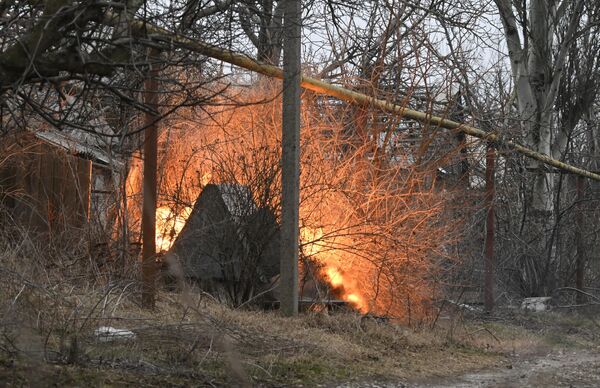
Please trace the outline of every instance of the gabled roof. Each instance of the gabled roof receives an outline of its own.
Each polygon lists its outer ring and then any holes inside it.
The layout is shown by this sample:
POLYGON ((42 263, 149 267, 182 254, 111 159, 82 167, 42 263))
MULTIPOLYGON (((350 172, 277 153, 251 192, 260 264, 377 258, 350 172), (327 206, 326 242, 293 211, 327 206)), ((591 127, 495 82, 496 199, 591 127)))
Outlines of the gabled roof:
POLYGON ((237 282, 242 274, 249 275, 245 271, 252 272, 251 276, 262 276, 267 280, 279 272, 279 236, 275 215, 267 209, 259 209, 253 200, 249 187, 234 183, 210 184, 205 186, 183 228, 177 237, 168 254, 175 254, 182 264, 186 276, 197 279, 212 279, 237 282))

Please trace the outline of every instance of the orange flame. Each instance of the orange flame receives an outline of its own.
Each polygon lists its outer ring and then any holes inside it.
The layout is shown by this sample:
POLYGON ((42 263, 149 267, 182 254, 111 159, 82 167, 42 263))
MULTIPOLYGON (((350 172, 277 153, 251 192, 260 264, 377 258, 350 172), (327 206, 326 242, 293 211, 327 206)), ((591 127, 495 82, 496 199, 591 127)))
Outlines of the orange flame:
POLYGON ((330 283, 333 287, 338 287, 342 286, 344 282, 343 278, 341 274, 336 268, 332 267, 326 267, 324 271, 330 283))
POLYGON ((322 274, 327 282, 338 292, 340 293, 340 297, 362 313, 368 312, 369 308, 368 304, 362 295, 357 284, 356 280, 351 277, 348 272, 344 272, 340 269, 338 264, 341 254, 334 249, 327 248, 327 252, 323 250, 323 243, 319 241, 323 238, 323 228, 312 229, 304 226, 300 231, 303 250, 306 255, 314 258, 318 263, 322 265, 322 274))
POLYGON ((163 206, 156 209, 156 246, 158 251, 168 251, 173 244, 176 238, 183 228, 193 209, 189 207, 183 207, 176 215, 170 207, 166 206, 163 206))
MULTIPOLYGON (((343 120, 337 121, 340 112, 337 107, 329 111, 319 106, 306 110, 303 138, 301 207, 300 214, 303 223, 316 227, 301 227, 300 234, 303 253, 319 264, 321 278, 335 290, 336 295, 360 311, 400 316, 405 313, 404 299, 395 296, 407 295, 411 314, 415 314, 415 306, 429 298, 428 280, 423 280, 431 267, 429 252, 437 253, 457 233, 446 227, 430 221, 444 209, 446 191, 439 197, 430 181, 430 171, 405 173, 411 164, 399 166, 391 163, 373 163, 369 155, 373 148, 370 141, 356 149, 356 154, 344 152, 343 158, 334 157, 347 143, 349 151, 355 148, 354 139, 346 140, 343 120), (401 242, 395 236, 406 236, 401 242)), ((270 175, 262 175, 264 171, 276 172, 280 145, 280 101, 276 97, 280 92, 267 85, 235 96, 250 101, 273 100, 272 104, 245 104, 235 109, 214 108, 209 121, 191 111, 184 114, 173 130, 166 132, 172 136, 162 149, 164 153, 164 172, 161 181, 161 198, 174 198, 174 191, 178 190, 176 198, 191 204, 204 186, 212 182, 238 182, 245 185, 258 184, 257 194, 273 193, 281 189, 270 175), (202 122, 198 135, 189 135, 202 122)), ((170 249, 192 210, 175 210, 165 201, 160 203, 156 215, 157 229, 156 238, 157 250, 164 251, 170 249)), ((127 179, 128 208, 136 215, 128 218, 129 230, 139 234, 141 213, 141 156, 132 160, 131 173, 127 179)), ((388 155, 395 157, 410 157, 412 151, 409 144, 405 155, 403 146, 388 155)))
POLYGON ((362 313, 367 313, 369 310, 368 305, 365 300, 360 294, 360 292, 356 286, 356 283, 354 279, 349 279, 343 275, 339 269, 328 265, 325 262, 325 275, 327 279, 332 287, 341 291, 341 298, 350 304, 362 313))
MULTIPOLYGON (((334 249, 329 249, 325 252, 323 248, 323 228, 318 228, 314 229, 306 227, 300 229, 300 236, 303 246, 303 250, 306 255, 314 258, 322 267, 321 271, 324 278, 340 295, 340 297, 362 313, 369 312, 368 304, 365 300, 356 284, 356 280, 349 276, 349 272, 342 271, 339 267, 340 254, 334 249)), ((161 252, 168 251, 183 228, 192 211, 191 207, 183 207, 177 213, 170 206, 162 206, 157 208, 156 213, 156 242, 157 250, 161 252)))

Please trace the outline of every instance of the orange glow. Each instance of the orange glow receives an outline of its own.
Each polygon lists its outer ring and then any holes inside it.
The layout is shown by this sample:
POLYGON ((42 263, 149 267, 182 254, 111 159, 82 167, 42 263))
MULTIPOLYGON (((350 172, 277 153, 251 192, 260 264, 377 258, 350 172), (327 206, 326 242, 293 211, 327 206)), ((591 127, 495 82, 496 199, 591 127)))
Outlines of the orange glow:
POLYGON ((326 267, 325 272, 325 273, 330 284, 334 287, 338 287, 343 285, 344 281, 342 276, 338 270, 336 268, 332 267, 326 267))
POLYGON ((310 257, 316 255, 320 250, 318 239, 319 241, 323 236, 323 232, 322 228, 317 228, 313 229, 306 227, 300 228, 300 240, 303 247, 303 251, 306 256, 310 257))
POLYGON ((192 211, 191 207, 185 207, 175 215, 171 208, 167 206, 156 208, 156 246, 158 252, 168 251, 183 228, 192 211))
POLYGON ((349 302, 356 305, 359 305, 363 303, 362 298, 354 294, 349 294, 345 296, 349 302))
POLYGON ((358 286, 357 279, 354 279, 350 271, 342 272, 338 265, 340 258, 343 258, 343 253, 338 250, 329 248, 325 251, 323 248, 323 242, 318 241, 323 238, 324 233, 322 228, 311 229, 307 227, 303 227, 300 232, 303 249, 304 254, 314 259, 321 267, 321 273, 323 277, 330 285, 333 291, 339 294, 340 298, 350 304, 362 313, 368 313, 369 307, 358 286))
MULTIPOLYGON (((329 285, 331 293, 361 312, 411 319, 426 316, 434 290, 430 280, 436 277, 437 263, 454 259, 454 247, 464 209, 464 201, 457 200, 450 191, 439 191, 434 187, 438 165, 426 165, 426 160, 437 160, 407 133, 398 131, 399 145, 383 150, 375 149, 368 136, 349 139, 345 127, 352 111, 344 112, 344 105, 313 105, 308 100, 303 110, 300 188, 300 238, 302 255, 310 265, 302 268, 308 271, 318 271, 318 278, 329 285), (421 164, 414 168, 408 163, 398 161, 412 160, 418 157, 421 164), (444 211, 451 210, 458 207, 457 216, 446 217, 444 211)), ((170 249, 191 213, 191 208, 181 206, 194 204, 206 184, 236 184, 246 186, 252 194, 257 207, 271 210, 280 222, 281 105, 279 84, 259 83, 251 88, 227 89, 240 106, 232 109, 229 104, 216 104, 204 113, 182 109, 172 117, 160 137, 161 165, 158 197, 156 243, 158 252, 170 249)), ((133 157, 127 181, 127 222, 131 240, 139 241, 141 214, 141 156, 133 157)), ((365 129, 374 132, 386 129, 373 127, 365 129)))
POLYGON ((205 173, 204 173, 200 179, 200 182, 203 187, 207 185, 211 182, 212 178, 212 174, 209 172, 205 173))

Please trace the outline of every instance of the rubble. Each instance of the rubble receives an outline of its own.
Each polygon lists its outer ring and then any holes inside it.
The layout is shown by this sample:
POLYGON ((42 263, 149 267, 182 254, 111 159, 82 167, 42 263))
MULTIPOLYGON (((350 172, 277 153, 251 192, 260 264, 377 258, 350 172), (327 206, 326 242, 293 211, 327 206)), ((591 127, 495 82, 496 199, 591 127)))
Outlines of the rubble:
POLYGON ((137 336, 132 331, 125 329, 117 329, 113 327, 107 326, 101 326, 94 331, 94 335, 99 342, 110 342, 114 341, 134 339, 137 336))

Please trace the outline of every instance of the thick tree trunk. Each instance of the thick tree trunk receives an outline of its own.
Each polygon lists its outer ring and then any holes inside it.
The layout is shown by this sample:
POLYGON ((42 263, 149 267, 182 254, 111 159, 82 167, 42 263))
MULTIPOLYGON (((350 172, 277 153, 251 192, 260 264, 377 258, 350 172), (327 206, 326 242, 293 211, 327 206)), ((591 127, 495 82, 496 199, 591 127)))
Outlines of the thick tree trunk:
MULTIPOLYGON (((517 21, 513 9, 513 3, 509 0, 496 0, 503 24, 511 64, 518 104, 518 111, 525 141, 528 147, 547 155, 552 155, 554 102, 556 98, 557 85, 560 80, 563 57, 552 51, 556 34, 557 12, 553 3, 545 0, 532 0, 528 2, 529 8, 521 11, 527 16, 524 20, 526 27, 523 34, 523 44, 519 35, 517 21)), ((522 233, 524 240, 529 242, 524 248, 525 261, 531 265, 522 269, 528 272, 528 292, 535 294, 542 294, 548 291, 548 279, 553 277, 548 273, 553 259, 549 253, 551 243, 546 232, 546 225, 552 222, 553 214, 554 175, 539 161, 531 160, 528 164, 533 178, 529 183, 530 192, 525 195, 524 209, 528 212, 522 233)))

